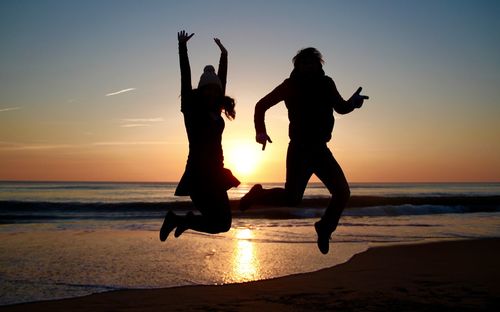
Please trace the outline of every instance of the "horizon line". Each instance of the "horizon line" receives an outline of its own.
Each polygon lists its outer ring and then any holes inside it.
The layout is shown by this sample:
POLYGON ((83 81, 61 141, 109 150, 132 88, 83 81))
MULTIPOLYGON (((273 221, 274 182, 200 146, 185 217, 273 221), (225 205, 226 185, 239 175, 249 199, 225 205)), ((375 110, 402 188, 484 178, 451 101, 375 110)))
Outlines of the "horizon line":
MULTIPOLYGON (((169 183, 167 184, 179 183, 179 181, 136 181, 130 180, 131 181, 96 180, 33 180, 15 179, 11 180, 7 179, 0 179, 0 183, 11 182, 41 183, 113 183, 120 184, 118 183, 129 184, 139 183, 150 184, 154 184, 169 183)), ((455 184, 492 183, 500 183, 500 179, 499 181, 353 181, 348 183, 359 184, 445 184, 455 184)), ((253 181, 249 182, 243 182, 240 184, 274 184, 285 183, 285 181, 253 181)), ((324 184, 320 181, 315 181, 307 183, 316 184, 324 184)))

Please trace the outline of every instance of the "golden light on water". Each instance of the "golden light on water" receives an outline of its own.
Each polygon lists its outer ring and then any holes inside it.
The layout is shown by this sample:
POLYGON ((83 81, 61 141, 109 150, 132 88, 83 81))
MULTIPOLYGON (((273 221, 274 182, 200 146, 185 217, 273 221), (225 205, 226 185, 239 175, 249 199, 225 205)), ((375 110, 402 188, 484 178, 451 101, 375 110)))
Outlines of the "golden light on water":
POLYGON ((254 236, 252 230, 247 228, 243 228, 241 229, 235 229, 236 246, 233 255, 233 267, 231 279, 234 282, 241 282, 259 279, 259 264, 254 244, 251 240, 254 236))

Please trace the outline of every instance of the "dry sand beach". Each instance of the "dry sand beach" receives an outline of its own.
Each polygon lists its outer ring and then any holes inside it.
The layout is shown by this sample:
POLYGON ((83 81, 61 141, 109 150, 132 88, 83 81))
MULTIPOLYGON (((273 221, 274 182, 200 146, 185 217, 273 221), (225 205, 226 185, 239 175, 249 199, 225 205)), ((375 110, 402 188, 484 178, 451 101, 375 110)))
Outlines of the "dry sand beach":
POLYGON ((300 274, 273 279, 247 283, 212 286, 188 286, 163 289, 114 291, 77 298, 23 304, 0 307, 0 311, 497 311, 500 306, 500 239, 485 239, 481 240, 466 240, 373 248, 355 256, 345 264, 311 273, 300 274))

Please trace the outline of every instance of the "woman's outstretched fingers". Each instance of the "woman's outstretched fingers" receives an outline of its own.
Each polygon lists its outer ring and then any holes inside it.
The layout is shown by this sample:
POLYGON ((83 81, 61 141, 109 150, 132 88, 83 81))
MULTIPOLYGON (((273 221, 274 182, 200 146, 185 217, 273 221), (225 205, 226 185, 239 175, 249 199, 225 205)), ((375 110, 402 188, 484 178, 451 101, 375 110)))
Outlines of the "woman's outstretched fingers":
POLYGON ((193 32, 190 36, 185 30, 181 30, 183 31, 178 32, 178 41, 181 43, 186 43, 194 34, 193 32))

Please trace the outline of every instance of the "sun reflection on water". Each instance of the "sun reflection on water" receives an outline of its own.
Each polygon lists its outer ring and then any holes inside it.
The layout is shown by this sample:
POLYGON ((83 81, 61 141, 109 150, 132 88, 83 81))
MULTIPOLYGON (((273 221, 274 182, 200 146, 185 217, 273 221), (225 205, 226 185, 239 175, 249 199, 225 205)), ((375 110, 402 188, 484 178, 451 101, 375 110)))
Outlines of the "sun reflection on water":
POLYGON ((259 272, 259 263, 254 244, 251 239, 254 238, 254 234, 251 229, 245 228, 235 229, 235 234, 236 242, 235 249, 233 253, 233 269, 227 279, 232 282, 243 282, 258 279, 260 275, 259 272))

